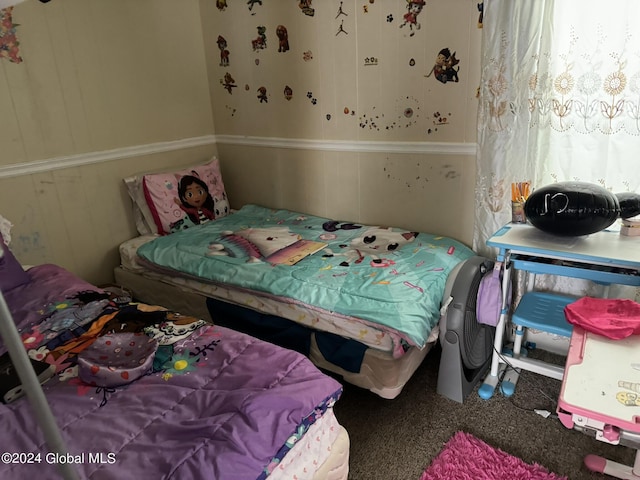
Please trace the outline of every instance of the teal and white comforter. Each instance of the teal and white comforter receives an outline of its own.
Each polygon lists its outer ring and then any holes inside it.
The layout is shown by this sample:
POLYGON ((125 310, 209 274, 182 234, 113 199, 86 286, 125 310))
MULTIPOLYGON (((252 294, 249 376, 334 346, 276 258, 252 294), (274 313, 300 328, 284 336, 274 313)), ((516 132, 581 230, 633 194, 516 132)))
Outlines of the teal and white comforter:
POLYGON ((324 218, 283 210, 275 210, 255 205, 246 205, 232 215, 156 239, 140 247, 137 252, 141 258, 171 273, 178 273, 216 284, 223 284, 256 292, 260 295, 274 296, 286 302, 304 305, 356 319, 383 330, 395 332, 410 345, 424 346, 432 328, 437 324, 447 276, 458 263, 474 255, 472 250, 451 238, 390 228, 339 222, 324 218), (326 243, 324 248, 303 258, 293 265, 274 263, 282 253, 297 248, 293 245, 301 239, 326 243))

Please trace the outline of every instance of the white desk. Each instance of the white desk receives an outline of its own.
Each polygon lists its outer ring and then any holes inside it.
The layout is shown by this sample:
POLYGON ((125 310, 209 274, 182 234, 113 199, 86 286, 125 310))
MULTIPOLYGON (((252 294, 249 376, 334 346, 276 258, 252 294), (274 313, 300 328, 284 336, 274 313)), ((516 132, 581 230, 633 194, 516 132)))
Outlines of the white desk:
MULTIPOLYGON (((507 358, 502 354, 506 327, 510 320, 508 295, 513 268, 533 274, 549 274, 590 280, 607 285, 616 284, 640 286, 640 238, 623 236, 616 232, 604 231, 589 235, 577 237, 565 237, 548 234, 528 224, 508 224, 497 232, 487 241, 488 245, 499 249, 498 260, 503 263, 502 298, 502 308, 496 330, 491 369, 479 391, 480 397, 487 399, 491 397, 508 362, 516 370, 509 370, 502 381, 501 388, 503 394, 510 395, 513 391, 521 368, 561 380, 565 371, 561 366, 552 365, 520 355, 518 341, 522 338, 517 336, 513 356, 507 358)), ((530 282, 530 291, 534 283, 530 282)))

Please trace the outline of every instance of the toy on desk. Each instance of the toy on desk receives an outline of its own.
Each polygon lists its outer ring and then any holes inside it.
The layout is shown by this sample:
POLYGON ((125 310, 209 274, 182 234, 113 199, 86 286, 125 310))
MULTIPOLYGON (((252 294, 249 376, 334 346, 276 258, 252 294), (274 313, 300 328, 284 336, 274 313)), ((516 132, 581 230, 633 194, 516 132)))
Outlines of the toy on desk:
POLYGON ((525 215, 532 225, 549 233, 566 236, 577 236, 586 235, 598 232, 610 226, 619 218, 630 218, 640 214, 640 194, 629 192, 614 194, 599 185, 582 182, 559 182, 542 187, 536 190, 527 198, 524 208, 525 215))

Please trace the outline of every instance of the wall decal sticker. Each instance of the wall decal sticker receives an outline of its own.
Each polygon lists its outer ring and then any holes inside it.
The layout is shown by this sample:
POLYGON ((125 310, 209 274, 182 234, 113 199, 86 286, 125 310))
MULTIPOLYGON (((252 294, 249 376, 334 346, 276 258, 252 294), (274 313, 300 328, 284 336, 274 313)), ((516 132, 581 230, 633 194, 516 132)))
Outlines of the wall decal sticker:
POLYGON ((386 18, 387 23, 389 23, 393 22, 394 18, 392 14, 388 14, 386 18))
POLYGON ((406 0, 407 4, 406 8, 408 12, 403 15, 404 22, 400 25, 400 29, 409 24, 410 36, 414 36, 415 33, 414 28, 418 31, 421 27, 420 23, 417 20, 419 15, 422 11, 425 4, 425 0, 406 0))
POLYGON ((478 24, 477 22, 478 29, 479 28, 483 28, 483 13, 484 9, 483 0, 482 0, 477 4, 477 8, 479 12, 478 24))
POLYGON ((249 11, 252 11, 253 8, 256 3, 262 6, 262 0, 248 0, 247 3, 249 11))
POLYGON ((266 28, 263 24, 257 27, 258 37, 251 41, 252 47, 254 51, 258 51, 267 48, 266 28))
POLYGON ((434 65, 429 73, 424 77, 430 77, 433 73, 435 79, 445 84, 450 81, 457 82, 459 81, 458 74, 460 67, 455 68, 459 61, 456 57, 456 52, 451 53, 449 48, 442 48, 438 54, 434 65))
POLYGON ((291 99, 293 95, 293 91, 290 86, 286 85, 284 89, 284 96, 287 101, 291 100, 291 99))
POLYGON ((311 6, 312 2, 312 0, 299 0, 298 5, 301 10, 305 15, 310 16, 314 16, 315 11, 314 10, 311 6))
POLYGON ((330 121, 332 117, 331 114, 326 114, 326 118, 329 122, 330 121))
POLYGON ((278 52, 285 52, 289 50, 288 31, 284 25, 278 25, 276 29, 276 35, 278 38, 278 52))
MULTIPOLYGON (((444 125, 449 124, 448 118, 440 114, 441 113, 437 111, 433 113, 434 120, 433 121, 434 126, 435 125, 444 125)), ((449 116, 451 116, 451 113, 448 113, 449 116)))
POLYGON ((317 104, 317 99, 313 97, 313 93, 310 91, 308 91, 307 94, 307 98, 309 98, 310 99, 312 104, 315 105, 317 104))
POLYGON ((366 57, 364 61, 364 65, 367 66, 377 66, 378 64, 378 59, 374 57, 366 57))
POLYGON ((411 67, 415 66, 416 63, 414 58, 411 58, 409 62, 409 64, 411 67))
MULTIPOLYGON (((343 1, 340 1, 338 11, 336 16, 335 19, 337 19, 342 16, 348 16, 348 15, 343 9, 343 1)), ((340 34, 341 33, 348 35, 348 31, 344 30, 343 23, 344 25, 344 19, 342 19, 338 30, 336 34, 335 33, 336 36, 340 34)))
POLYGON ((229 94, 230 94, 234 93, 232 89, 238 87, 235 83, 235 81, 229 72, 226 72, 223 79, 219 80, 225 90, 227 90, 229 94))
POLYGON ((306 63, 307 62, 313 59, 313 54, 310 50, 306 50, 308 51, 303 52, 303 59, 306 63))
POLYGON ((336 33, 336 36, 340 34, 340 33, 344 33, 344 34, 348 35, 348 32, 344 30, 343 26, 344 20, 342 20, 338 30, 336 33))
POLYGON ((9 7, 4 9, 0 10, 0 58, 6 58, 13 63, 21 63, 23 60, 19 53, 19 42, 16 35, 16 28, 19 24, 14 24, 12 18, 13 7, 9 7))
POLYGON ((216 7, 219 9, 217 10, 224 11, 227 7, 227 0, 216 0, 216 7))
POLYGON ((217 45, 220 51, 220 61, 219 66, 229 66, 229 57, 230 53, 227 47, 227 42, 225 38, 219 35, 217 39, 217 45))
POLYGON ((268 103, 267 90, 264 86, 260 86, 257 91, 258 93, 257 98, 259 99, 260 103, 268 103))

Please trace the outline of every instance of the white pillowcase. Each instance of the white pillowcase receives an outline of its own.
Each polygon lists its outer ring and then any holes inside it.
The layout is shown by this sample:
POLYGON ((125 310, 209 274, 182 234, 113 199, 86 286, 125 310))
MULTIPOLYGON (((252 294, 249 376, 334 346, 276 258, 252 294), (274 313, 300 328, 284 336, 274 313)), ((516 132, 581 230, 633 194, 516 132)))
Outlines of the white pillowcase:
POLYGON ((153 216, 146 202, 143 187, 143 175, 137 175, 124 178, 124 182, 127 188, 128 193, 133 203, 133 215, 137 230, 140 235, 145 235, 156 234, 157 230, 153 216))

